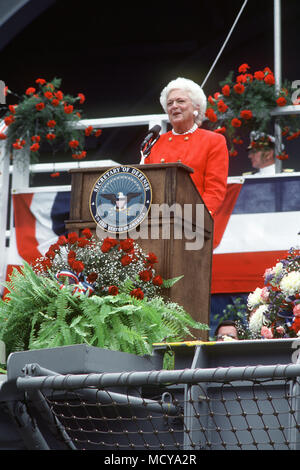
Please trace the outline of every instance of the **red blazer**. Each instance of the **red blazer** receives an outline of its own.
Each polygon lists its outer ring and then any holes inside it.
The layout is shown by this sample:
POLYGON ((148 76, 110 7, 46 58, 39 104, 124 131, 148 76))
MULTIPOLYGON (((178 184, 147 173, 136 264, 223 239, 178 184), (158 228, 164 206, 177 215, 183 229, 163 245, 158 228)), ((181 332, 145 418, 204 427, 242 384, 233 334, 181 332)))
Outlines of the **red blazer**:
POLYGON ((161 135, 159 139, 152 148, 150 154, 145 160, 145 164, 176 162, 180 162, 192 168, 194 172, 191 176, 207 208, 213 216, 221 205, 224 199, 226 193, 229 161, 228 158, 228 150, 224 136, 217 133, 199 128, 193 133, 182 135, 174 135, 171 131, 161 135))

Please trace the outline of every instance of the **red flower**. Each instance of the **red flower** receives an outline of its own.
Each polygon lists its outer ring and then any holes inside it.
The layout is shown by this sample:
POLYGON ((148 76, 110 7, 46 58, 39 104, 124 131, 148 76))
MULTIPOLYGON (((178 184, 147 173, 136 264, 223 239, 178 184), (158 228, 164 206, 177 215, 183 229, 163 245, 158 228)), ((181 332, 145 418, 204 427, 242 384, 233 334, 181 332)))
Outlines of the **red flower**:
POLYGON ((31 137, 32 142, 40 142, 41 137, 39 135, 35 135, 31 137))
POLYGON ((145 271, 141 271, 139 274, 140 279, 145 282, 149 282, 151 280, 152 276, 152 272, 148 270, 143 270, 145 271))
POLYGON ((45 254, 45 255, 47 258, 52 259, 54 258, 56 253, 55 252, 55 251, 50 248, 49 249, 45 254))
POLYGON ((144 294, 142 290, 139 288, 135 289, 133 289, 130 293, 131 296, 141 300, 144 298, 144 294))
POLYGON ((35 88, 31 87, 30 87, 26 90, 25 94, 26 92, 26 96, 27 94, 28 96, 34 94, 36 90, 35 88))
POLYGON ((106 237, 103 242, 102 247, 101 245, 101 250, 104 254, 105 253, 109 252, 111 248, 118 244, 118 240, 115 239, 110 237, 106 237))
POLYGON ((240 117, 246 120, 248 120, 252 119, 253 115, 251 110, 242 110, 240 113, 240 117))
POLYGON ((113 295, 114 296, 118 294, 119 292, 118 287, 114 285, 113 285, 109 287, 108 290, 109 295, 113 295))
POLYGON ((45 108, 45 104, 42 102, 38 103, 35 105, 35 106, 38 111, 40 111, 45 108))
POLYGON ((229 155, 230 157, 234 157, 238 155, 238 152, 235 150, 231 151, 230 150, 229 155))
POLYGON ((211 95, 210 95, 207 100, 208 100, 208 101, 213 107, 215 105, 215 101, 212 97, 211 95))
POLYGON ((161 276, 160 275, 156 275, 153 279, 152 281, 154 285, 159 286, 161 286, 163 284, 163 280, 161 276))
POLYGON ((74 271, 78 274, 84 270, 84 264, 80 261, 75 261, 77 260, 73 261, 72 266, 71 266, 74 271))
POLYGON ((212 108, 208 108, 205 114, 208 119, 212 122, 216 122, 218 119, 216 114, 212 108))
POLYGON ((263 81, 265 77, 265 76, 264 72, 260 71, 258 71, 254 73, 254 78, 259 81, 263 81))
POLYGON ((284 151, 282 154, 276 156, 276 158, 280 160, 284 160, 288 159, 288 153, 287 155, 284 151))
POLYGON ((59 100, 62 100, 63 98, 63 93, 59 90, 56 92, 54 92, 54 96, 59 100))
POLYGON ((78 238, 78 234, 76 232, 72 232, 68 234, 68 242, 71 244, 73 244, 77 242, 78 238))
POLYGON ((158 259, 154 253, 149 253, 147 257, 146 256, 145 264, 154 265, 152 264, 158 263, 158 259))
POLYGON ((52 178, 56 178, 60 176, 60 173, 58 172, 54 172, 56 173, 51 173, 50 176, 52 178))
POLYGON ((132 258, 128 255, 124 255, 123 257, 122 255, 121 262, 123 266, 125 266, 129 265, 132 261, 132 258))
POLYGON ((91 135, 93 131, 93 127, 92 126, 88 126, 85 130, 85 136, 89 136, 91 135))
POLYGON ((121 240, 120 243, 120 248, 124 251, 128 253, 131 253, 133 251, 134 247, 134 243, 133 239, 128 238, 125 240, 121 240))
POLYGON ((239 128, 237 127, 241 127, 242 123, 239 119, 235 118, 233 118, 231 122, 232 127, 239 128))
POLYGON ((44 93, 44 96, 48 99, 52 99, 53 97, 53 93, 48 91, 44 93))
POLYGON ((97 280, 98 276, 98 274, 94 272, 90 273, 87 277, 87 282, 92 283, 93 283, 97 280))
POLYGON ((78 238, 77 244, 79 245, 77 246, 82 248, 88 245, 89 245, 90 242, 85 238, 78 238))
POLYGON ((247 75, 243 74, 241 75, 240 75, 236 78, 236 82, 239 83, 247 83, 248 79, 247 75))
POLYGON ((295 332, 297 334, 300 329, 300 317, 296 316, 298 317, 295 317, 294 321, 291 327, 295 332))
POLYGON ((288 134, 289 130, 289 128, 287 127, 285 127, 282 132, 282 136, 284 136, 288 134))
POLYGON ((68 254, 68 263, 71 264, 76 258, 76 254, 72 249, 68 254))
POLYGON ((250 67, 248 64, 245 63, 241 65, 238 70, 240 74, 241 73, 246 73, 247 71, 250 67))
POLYGON ((220 100, 218 103, 218 110, 223 113, 225 113, 227 111, 228 107, 224 102, 225 101, 220 100))
POLYGON ((78 97, 80 98, 80 104, 83 104, 85 100, 85 96, 81 93, 78 93, 78 97))
POLYGON ((77 154, 72 154, 72 158, 76 160, 80 160, 86 157, 86 151, 82 151, 81 153, 77 154))
POLYGON ((12 114, 15 114, 15 109, 16 105, 9 105, 9 109, 12 114))
POLYGON ((58 239, 57 244, 58 242, 58 245, 62 246, 67 244, 67 238, 63 235, 61 235, 58 239))
POLYGON ((99 129, 95 132, 95 136, 98 137, 102 134, 102 130, 100 129, 99 129))
POLYGON ((6 124, 8 126, 14 122, 15 120, 14 116, 10 115, 4 118, 5 125, 6 124))
POLYGON ((65 105, 64 107, 64 111, 66 114, 70 114, 72 113, 74 108, 73 107, 72 105, 65 105))
POLYGON ((0 133, 0 140, 5 140, 7 137, 4 133, 0 133))
POLYGON ((41 85, 44 85, 46 82, 47 81, 41 78, 40 78, 36 80, 36 84, 37 83, 41 85))
POLYGON ((56 124, 56 121, 54 120, 50 120, 47 122, 47 126, 50 128, 54 128, 56 124))
POLYGON ((56 137, 56 135, 52 133, 48 133, 46 136, 47 139, 50 140, 54 140, 56 137))
POLYGON ((57 99, 53 99, 51 103, 52 103, 53 107, 54 105, 55 107, 59 105, 59 100, 57 99))
POLYGON ((51 267, 52 264, 50 259, 45 257, 42 261, 41 263, 42 265, 43 270, 46 271, 47 271, 47 269, 51 267))
POLYGON ((69 142, 69 147, 72 148, 76 149, 79 145, 79 141, 77 140, 73 140, 69 142))
POLYGON ((264 80, 266 84, 270 85, 274 85, 275 83, 275 79, 273 74, 268 74, 265 78, 264 80))
POLYGON ((263 71, 265 74, 266 72, 269 73, 273 75, 273 74, 272 70, 268 67, 265 67, 263 71))
POLYGON ((239 83, 235 84, 237 85, 233 85, 235 86, 233 87, 235 92, 238 94, 243 94, 245 90, 245 86, 243 84, 239 83))
POLYGON ((287 101, 285 97, 279 97, 276 101, 277 105, 281 107, 286 105, 287 103, 287 101))
POLYGON ((222 92, 225 97, 226 96, 230 96, 230 87, 229 85, 225 85, 224 87, 223 85, 222 92))
POLYGON ((90 229, 88 228, 84 228, 86 229, 82 230, 82 234, 88 239, 90 239, 92 237, 92 233, 90 229))
POLYGON ((30 146, 30 150, 33 152, 37 152, 39 150, 40 146, 38 143, 34 143, 34 144, 30 146))
POLYGON ((13 148, 16 149, 22 149, 25 144, 25 142, 23 139, 22 141, 19 139, 17 139, 13 144, 13 148))

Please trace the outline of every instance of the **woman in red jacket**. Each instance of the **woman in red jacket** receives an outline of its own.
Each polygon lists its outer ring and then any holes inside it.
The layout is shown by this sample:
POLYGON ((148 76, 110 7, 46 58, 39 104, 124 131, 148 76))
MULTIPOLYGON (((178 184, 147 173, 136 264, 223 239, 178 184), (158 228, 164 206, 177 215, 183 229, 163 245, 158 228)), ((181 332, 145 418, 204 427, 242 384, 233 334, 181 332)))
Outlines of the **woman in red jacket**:
POLYGON ((150 153, 145 160, 145 164, 160 163, 180 162, 192 168, 194 172, 191 176, 207 208, 213 216, 221 205, 225 197, 228 172, 228 151, 225 138, 220 134, 200 128, 205 115, 206 107, 206 97, 200 86, 188 79, 178 78, 169 83, 163 90, 160 97, 160 101, 164 111, 168 114, 172 130, 162 135, 153 146, 150 153))

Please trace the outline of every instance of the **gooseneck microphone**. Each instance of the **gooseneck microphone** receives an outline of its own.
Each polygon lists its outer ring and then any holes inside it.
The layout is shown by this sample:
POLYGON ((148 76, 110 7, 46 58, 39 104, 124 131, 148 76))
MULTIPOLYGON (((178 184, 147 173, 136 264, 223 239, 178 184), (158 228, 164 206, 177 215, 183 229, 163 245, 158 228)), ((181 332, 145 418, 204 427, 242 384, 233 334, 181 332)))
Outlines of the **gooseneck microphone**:
POLYGON ((154 125, 148 132, 140 147, 141 159, 140 164, 144 164, 145 159, 150 153, 152 147, 160 137, 160 133, 161 127, 160 125, 154 125), (148 144, 147 146, 145 145, 148 144))
POLYGON ((156 139, 160 132, 161 128, 161 126, 159 125, 155 125, 149 130, 145 138, 141 144, 141 149, 152 139, 156 139))

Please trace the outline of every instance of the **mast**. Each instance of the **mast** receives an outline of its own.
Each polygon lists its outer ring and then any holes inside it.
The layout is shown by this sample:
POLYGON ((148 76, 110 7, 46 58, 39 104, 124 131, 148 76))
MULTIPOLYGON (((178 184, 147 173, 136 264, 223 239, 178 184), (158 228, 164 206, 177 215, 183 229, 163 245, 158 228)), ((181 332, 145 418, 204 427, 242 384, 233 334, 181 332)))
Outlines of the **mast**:
MULTIPOLYGON (((276 90, 279 91, 282 85, 282 62, 281 39, 281 0, 274 0, 274 70, 275 82, 276 90)), ((282 134, 280 126, 275 122, 275 155, 281 154, 282 138, 282 134)), ((282 170, 282 163, 280 160, 276 159, 275 165, 276 173, 280 173, 282 170)))

